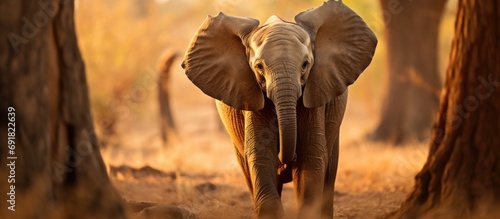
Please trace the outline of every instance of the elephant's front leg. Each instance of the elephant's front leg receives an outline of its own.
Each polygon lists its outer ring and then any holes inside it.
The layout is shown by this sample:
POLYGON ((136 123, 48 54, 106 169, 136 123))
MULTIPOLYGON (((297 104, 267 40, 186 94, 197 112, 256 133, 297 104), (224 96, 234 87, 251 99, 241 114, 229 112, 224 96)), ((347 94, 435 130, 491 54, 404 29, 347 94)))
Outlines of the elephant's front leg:
POLYGON ((321 211, 325 177, 326 168, 328 163, 325 133, 324 112, 324 107, 308 109, 300 105, 297 110, 298 118, 298 131, 297 154, 298 158, 293 170, 293 180, 298 203, 299 207, 298 218, 321 218, 321 211))
POLYGON ((323 194, 322 215, 322 219, 332 219, 334 214, 334 189, 335 183, 338 164, 339 148, 339 133, 340 127, 344 114, 347 102, 348 90, 341 95, 335 98, 330 103, 326 105, 325 110, 325 128, 326 142, 328 154, 328 162, 325 178, 324 190, 323 194))
POLYGON ((264 110, 256 112, 245 111, 245 143, 244 156, 247 163, 253 189, 254 213, 256 218, 282 218, 284 213, 278 190, 277 167, 278 169, 278 142, 277 137, 278 133, 277 122, 273 114, 264 110))

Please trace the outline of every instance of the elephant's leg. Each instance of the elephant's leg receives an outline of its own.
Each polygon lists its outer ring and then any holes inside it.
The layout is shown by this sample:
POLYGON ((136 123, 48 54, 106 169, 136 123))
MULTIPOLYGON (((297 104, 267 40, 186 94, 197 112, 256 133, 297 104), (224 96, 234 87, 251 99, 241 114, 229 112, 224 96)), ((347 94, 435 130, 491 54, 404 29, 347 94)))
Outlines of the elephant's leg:
POLYGON ((247 111, 245 114, 245 144, 244 155, 247 163, 253 189, 254 211, 256 218, 282 218, 284 213, 278 189, 278 183, 277 170, 279 162, 278 157, 277 126, 275 117, 269 113, 269 115, 262 111, 256 112, 247 111))
POLYGON ((278 194, 281 198, 283 186, 283 183, 278 182, 277 188, 278 194))
POLYGON ((299 132, 297 150, 297 154, 298 158, 293 170, 293 180, 299 208, 299 213, 298 218, 319 218, 321 210, 324 182, 327 163, 327 154, 325 132, 324 112, 325 108, 323 107, 311 109, 307 109, 303 107, 298 107, 299 123, 299 132))
POLYGON ((253 197, 254 196, 253 189, 252 181, 250 175, 250 173, 248 165, 247 160, 244 155, 240 153, 237 146, 235 144, 236 156, 237 160, 244 175, 247 186, 248 186, 251 197, 253 197))
POLYGON ((333 207, 334 199, 334 188, 336 177, 338 162, 338 156, 339 138, 337 137, 332 145, 333 147, 329 157, 328 158, 328 163, 326 171, 324 188, 323 193, 322 207, 321 210, 322 214, 322 218, 333 218, 334 212, 334 205, 333 207))
POLYGON ((253 189, 251 181, 250 174, 246 160, 244 155, 245 121, 242 111, 233 108, 227 105, 220 101, 216 101, 216 106, 222 122, 232 140, 237 160, 243 173, 245 177, 246 183, 252 196, 253 196, 253 189))
POLYGON ((338 164, 339 148, 339 131, 345 110, 347 99, 348 92, 346 91, 345 93, 333 99, 330 103, 326 105, 325 114, 325 130, 327 143, 328 159, 328 163, 325 178, 322 206, 322 218, 333 218, 334 212, 334 187, 335 183, 338 164))

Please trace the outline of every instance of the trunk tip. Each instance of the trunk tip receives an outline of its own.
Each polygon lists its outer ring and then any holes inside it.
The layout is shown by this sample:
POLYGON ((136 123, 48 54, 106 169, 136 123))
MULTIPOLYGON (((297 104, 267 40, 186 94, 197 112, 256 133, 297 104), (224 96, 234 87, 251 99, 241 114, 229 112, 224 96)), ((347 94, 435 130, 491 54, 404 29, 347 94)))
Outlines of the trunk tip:
POLYGON ((294 151, 293 156, 286 156, 280 151, 278 155, 279 159, 282 162, 280 163, 286 164, 290 164, 295 162, 297 158, 297 156, 295 152, 294 151))

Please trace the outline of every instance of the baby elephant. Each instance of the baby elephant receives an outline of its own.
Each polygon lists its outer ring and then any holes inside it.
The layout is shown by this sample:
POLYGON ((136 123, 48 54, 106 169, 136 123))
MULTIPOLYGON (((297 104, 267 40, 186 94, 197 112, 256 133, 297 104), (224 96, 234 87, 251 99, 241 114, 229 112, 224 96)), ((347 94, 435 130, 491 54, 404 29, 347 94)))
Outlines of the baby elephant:
POLYGON ((295 18, 296 23, 286 22, 275 16, 270 17, 261 27, 256 19, 229 16, 221 13, 215 17, 208 17, 194 36, 188 48, 182 65, 189 79, 206 94, 216 99, 219 113, 227 130, 231 136, 239 163, 243 171, 254 202, 254 217, 259 218, 281 218, 284 214, 280 196, 283 184, 292 181, 299 207, 298 218, 333 218, 333 199, 338 157, 339 129, 347 102, 347 86, 353 83, 370 63, 376 47, 377 40, 374 34, 359 16, 340 1, 329 1, 318 7, 298 14, 295 18))

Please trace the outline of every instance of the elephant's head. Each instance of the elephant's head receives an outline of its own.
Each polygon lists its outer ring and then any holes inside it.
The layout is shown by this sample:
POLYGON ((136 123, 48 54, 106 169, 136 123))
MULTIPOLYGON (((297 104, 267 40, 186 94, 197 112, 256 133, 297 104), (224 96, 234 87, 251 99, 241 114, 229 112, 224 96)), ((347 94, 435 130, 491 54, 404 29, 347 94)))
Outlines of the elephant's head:
POLYGON ((310 108, 323 106, 346 90, 348 85, 352 84, 371 61, 377 42, 376 37, 359 16, 340 1, 329 1, 314 9, 300 13, 295 18, 297 24, 286 22, 275 16, 268 19, 265 24, 259 27, 259 22, 254 19, 229 16, 222 13, 215 17, 208 17, 194 36, 187 51, 182 65, 191 81, 208 95, 237 109, 246 110, 261 110, 264 106, 265 95, 274 102, 278 119, 280 138, 280 150, 279 157, 282 163, 290 163, 294 158, 296 143, 296 109, 297 101, 302 95, 304 106, 310 108))

